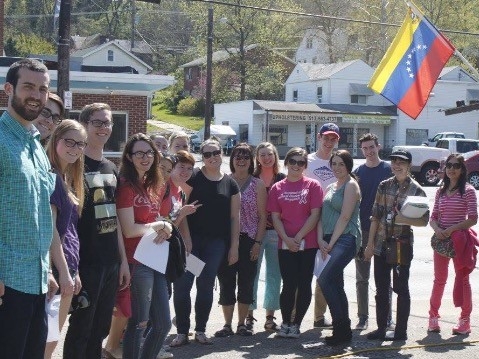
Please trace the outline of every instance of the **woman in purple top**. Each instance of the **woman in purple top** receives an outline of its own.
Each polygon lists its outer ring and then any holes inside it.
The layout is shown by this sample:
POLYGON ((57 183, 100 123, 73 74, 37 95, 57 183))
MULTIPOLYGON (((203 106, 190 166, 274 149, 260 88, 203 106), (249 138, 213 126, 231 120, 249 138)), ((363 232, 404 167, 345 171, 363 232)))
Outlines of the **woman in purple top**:
POLYGON ((245 320, 250 306, 253 302, 253 295, 254 281, 257 270, 257 261, 262 241, 266 228, 266 201, 267 197, 265 183, 261 180, 252 176, 254 168, 252 148, 246 143, 241 143, 233 148, 230 159, 231 176, 236 182, 240 188, 241 194, 240 225, 239 254, 238 260, 234 265, 229 265, 226 256, 218 271, 218 278, 220 285, 220 298, 218 303, 222 305, 225 322, 223 328, 215 333, 215 337, 226 337, 234 334, 231 326, 235 302, 238 301, 238 323, 236 333, 243 336, 249 336, 253 334, 252 330, 245 325, 245 320), (237 287, 237 299, 235 293, 237 287))
MULTIPOLYGON (((50 200, 53 220, 56 225, 54 229, 54 240, 61 241, 65 260, 75 285, 73 294, 78 294, 81 288, 81 281, 77 274, 79 261, 79 241, 76 229, 77 222, 82 209, 84 197, 83 165, 83 151, 86 146, 87 135, 85 129, 79 122, 72 120, 64 120, 56 128, 52 134, 47 146, 47 153, 53 168, 57 175, 56 186, 50 200)), ((59 313, 59 330, 61 331, 70 307, 72 295, 62 294, 59 313)), ((50 358, 58 342, 50 342, 46 344, 45 358, 50 358)))

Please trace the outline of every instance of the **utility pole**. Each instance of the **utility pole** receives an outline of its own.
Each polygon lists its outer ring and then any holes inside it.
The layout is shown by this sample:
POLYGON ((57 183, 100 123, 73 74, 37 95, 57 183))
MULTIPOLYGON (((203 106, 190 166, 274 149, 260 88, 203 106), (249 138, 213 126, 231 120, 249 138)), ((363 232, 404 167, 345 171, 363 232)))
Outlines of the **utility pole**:
POLYGON ((208 10, 208 19, 207 48, 206 71, 206 83, 205 106, 205 116, 204 137, 204 141, 210 137, 210 128, 212 115, 211 111, 212 103, 212 65, 213 43, 213 8, 211 5, 208 10))
MULTIPOLYGON (((57 87, 57 93, 65 103, 65 91, 69 91, 70 87, 69 88, 70 54, 70 30, 71 8, 71 0, 61 0, 59 20, 58 41, 58 54, 57 87)), ((69 110, 65 109, 64 115, 67 119, 69 115, 69 110)))
POLYGON ((135 45, 135 36, 136 16, 136 4, 135 0, 131 0, 131 50, 129 51, 132 51, 135 45))

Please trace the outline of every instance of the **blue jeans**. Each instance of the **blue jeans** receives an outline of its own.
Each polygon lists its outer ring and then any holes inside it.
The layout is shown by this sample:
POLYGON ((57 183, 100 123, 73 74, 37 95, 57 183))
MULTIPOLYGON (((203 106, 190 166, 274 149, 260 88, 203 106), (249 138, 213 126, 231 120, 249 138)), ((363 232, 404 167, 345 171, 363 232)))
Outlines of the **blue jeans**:
POLYGON ((5 358, 17 359, 26 358, 39 359, 43 358, 47 336, 47 318, 45 310, 45 294, 29 294, 18 291, 6 286, 4 296, 2 297, 3 303, 0 307, 0 349, 2 353, 0 357, 5 358))
MULTIPOLYGON (((216 276, 220 265, 224 257, 227 246, 224 238, 207 238, 193 234, 192 239, 192 254, 206 263, 200 275, 196 280, 196 285, 197 291, 195 305, 195 314, 196 322, 195 331, 200 332, 205 332, 207 323, 213 302, 213 290, 216 276)), ((176 315, 177 333, 188 335, 190 327, 191 299, 190 293, 195 278, 192 273, 188 272, 174 282, 174 289, 173 293, 174 305, 176 315)))
POLYGON ((257 272, 254 283, 253 296, 254 294, 253 303, 250 307, 251 311, 257 309, 257 297, 258 283, 263 256, 263 253, 266 262, 265 285, 265 291, 263 308, 267 310, 276 310, 280 309, 280 305, 279 301, 281 286, 281 275, 279 267, 278 252, 278 236, 275 230, 267 230, 263 240, 258 259, 257 268, 257 272))
POLYGON ((169 299, 167 283, 165 275, 150 268, 142 264, 134 264, 129 267, 132 273, 131 284, 131 299, 132 315, 129 320, 124 338, 123 358, 128 359, 155 359, 158 354, 171 327, 171 320, 169 306, 169 299), (149 319, 151 326, 146 337, 140 357, 140 347, 141 339, 149 319))
POLYGON ((348 302, 346 294, 344 290, 344 269, 356 254, 356 237, 349 234, 343 234, 337 240, 329 254, 331 258, 319 277, 318 281, 328 305, 329 305, 333 323, 338 323, 345 320, 349 320, 348 302))

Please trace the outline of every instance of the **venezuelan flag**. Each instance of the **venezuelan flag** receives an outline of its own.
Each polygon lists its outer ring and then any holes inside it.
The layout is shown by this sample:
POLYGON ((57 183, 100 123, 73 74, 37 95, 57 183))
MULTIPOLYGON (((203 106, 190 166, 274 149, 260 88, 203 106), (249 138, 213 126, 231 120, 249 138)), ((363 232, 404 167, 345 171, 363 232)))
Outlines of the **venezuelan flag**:
POLYGON ((383 96, 396 105, 402 111, 414 119, 418 117, 427 102, 429 95, 443 68, 456 49, 422 14, 417 14, 410 9, 399 31, 373 75, 368 86, 373 90, 383 96))

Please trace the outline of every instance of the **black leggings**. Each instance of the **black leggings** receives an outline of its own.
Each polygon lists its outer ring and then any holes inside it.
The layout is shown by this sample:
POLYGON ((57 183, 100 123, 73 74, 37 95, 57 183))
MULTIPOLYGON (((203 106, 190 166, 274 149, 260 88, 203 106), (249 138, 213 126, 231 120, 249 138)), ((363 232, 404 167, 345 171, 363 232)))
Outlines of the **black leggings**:
POLYGON ((283 281, 283 285, 280 297, 280 306, 282 315, 283 323, 290 324, 296 324, 300 325, 308 309, 311 302, 312 293, 311 284, 313 275, 314 265, 317 248, 314 248, 296 252, 292 252, 288 250, 279 249, 278 254, 281 276, 283 281), (294 306, 296 310, 294 323, 291 323, 291 314, 294 306), (296 307, 295 304, 295 297, 296 299, 296 307))

